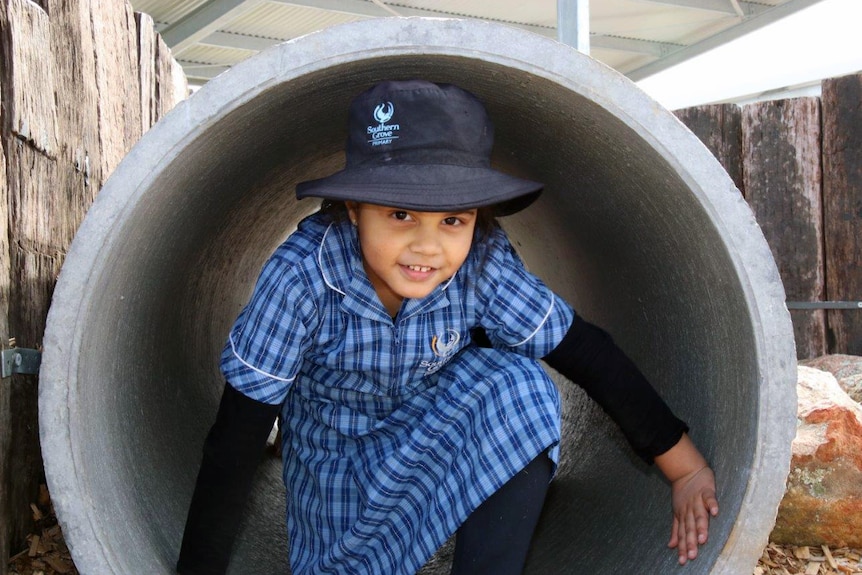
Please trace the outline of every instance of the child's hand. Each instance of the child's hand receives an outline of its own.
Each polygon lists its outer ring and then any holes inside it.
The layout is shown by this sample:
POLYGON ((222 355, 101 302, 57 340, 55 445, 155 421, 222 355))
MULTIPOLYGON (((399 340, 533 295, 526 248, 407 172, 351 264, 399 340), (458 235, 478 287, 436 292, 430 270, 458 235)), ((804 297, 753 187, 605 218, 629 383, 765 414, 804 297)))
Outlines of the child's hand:
POLYGON ((698 553, 698 545, 705 544, 708 538, 709 517, 718 515, 718 506, 714 474, 687 434, 683 434, 677 444, 663 454, 656 456, 655 463, 671 483, 673 513, 674 517, 669 547, 678 549, 679 564, 684 564, 691 559, 695 559, 698 553))
POLYGON ((716 497, 714 473, 707 465, 700 469, 682 476, 672 482, 672 490, 673 522, 670 540, 667 546, 678 549, 679 562, 682 566, 690 559, 696 559, 699 545, 705 544, 708 538, 709 517, 718 515, 718 503, 716 497))

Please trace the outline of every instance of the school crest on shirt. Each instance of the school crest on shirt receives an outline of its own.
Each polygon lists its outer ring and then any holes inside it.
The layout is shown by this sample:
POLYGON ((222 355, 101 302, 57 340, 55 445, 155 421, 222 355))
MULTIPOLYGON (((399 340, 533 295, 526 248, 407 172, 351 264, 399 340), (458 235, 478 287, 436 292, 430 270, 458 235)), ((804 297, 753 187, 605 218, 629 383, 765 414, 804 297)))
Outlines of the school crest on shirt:
POLYGON ((430 342, 431 349, 435 356, 441 359, 430 361, 421 361, 420 366, 426 368, 426 374, 434 373, 447 363, 451 355, 458 349, 458 345, 461 339, 460 333, 454 329, 446 329, 444 333, 433 335, 430 342))
POLYGON ((451 354, 454 349, 456 349, 461 337, 459 331, 452 329, 447 329, 444 335, 433 335, 431 343, 431 347, 434 354, 439 357, 445 357, 451 354))

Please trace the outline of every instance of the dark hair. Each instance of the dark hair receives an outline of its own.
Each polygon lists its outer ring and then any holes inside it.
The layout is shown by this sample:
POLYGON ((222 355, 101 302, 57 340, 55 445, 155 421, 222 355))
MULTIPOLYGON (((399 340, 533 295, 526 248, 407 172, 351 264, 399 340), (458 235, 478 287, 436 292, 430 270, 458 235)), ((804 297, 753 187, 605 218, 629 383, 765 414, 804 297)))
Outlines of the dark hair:
POLYGON ((325 216, 332 222, 339 223, 349 220, 349 215, 348 210, 344 201, 336 200, 322 199, 319 212, 325 216))
MULTIPOLYGON (((486 206, 477 208, 477 214, 474 238, 478 241, 484 241, 499 225, 494 214, 494 210, 493 206, 486 206)), ((349 220, 349 214, 346 206, 345 201, 324 199, 321 203, 320 209, 320 213, 324 214, 330 221, 338 223, 349 220)))

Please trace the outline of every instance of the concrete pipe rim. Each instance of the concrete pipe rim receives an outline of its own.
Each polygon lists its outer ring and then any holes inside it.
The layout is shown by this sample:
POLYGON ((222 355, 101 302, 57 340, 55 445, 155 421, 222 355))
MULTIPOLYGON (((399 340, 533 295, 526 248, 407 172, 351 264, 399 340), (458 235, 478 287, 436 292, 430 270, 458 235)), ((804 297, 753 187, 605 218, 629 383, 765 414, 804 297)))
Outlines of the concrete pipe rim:
POLYGON ((754 474, 747 480, 741 505, 746 512, 737 518, 710 572, 736 575, 754 566, 774 522, 790 462, 790 444, 795 430, 795 359, 790 325, 778 272, 752 214, 717 161, 681 123, 620 74, 556 41, 506 26, 475 21, 414 18, 387 18, 338 26, 278 45, 236 66, 181 103, 146 134, 119 165, 91 207, 72 244, 57 284, 48 320, 39 395, 40 432, 47 479, 60 522, 81 572, 116 573, 117 558, 89 505, 88 474, 92 471, 82 465, 74 421, 87 411, 76 404, 79 362, 82 355, 82 321, 100 302, 88 289, 92 278, 104 273, 101 249, 111 242, 113 228, 123 223, 146 197, 158 173, 229 113, 251 103, 268 90, 332 66, 396 56, 448 56, 478 60, 550 82, 587 99, 611 113, 658 152, 686 182, 701 207, 723 231, 747 307, 758 320, 754 326, 759 375, 756 449, 750 469, 773 469, 767 478, 754 474), (595 77, 602 78, 604 91, 595 90, 595 77))

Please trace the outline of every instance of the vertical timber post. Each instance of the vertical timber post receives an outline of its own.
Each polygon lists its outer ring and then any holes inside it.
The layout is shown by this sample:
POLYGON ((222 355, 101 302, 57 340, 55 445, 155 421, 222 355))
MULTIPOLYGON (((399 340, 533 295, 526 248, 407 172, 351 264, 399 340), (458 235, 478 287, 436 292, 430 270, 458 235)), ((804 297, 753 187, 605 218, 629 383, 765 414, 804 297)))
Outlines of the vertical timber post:
MULTIPOLYGON (((151 44, 159 55, 149 67, 157 71, 142 78, 140 72, 138 27, 132 7, 127 1, 91 0, 44 1, 6 0, 0 6, 0 223, 0 347, 5 347, 12 336, 22 348, 39 348, 42 343, 46 318, 59 271, 77 228, 108 175, 154 120, 186 95, 185 78, 160 39, 151 44), (156 94, 155 113, 141 117, 142 93, 156 94)), ((0 381, 0 575, 7 573, 7 559, 21 550, 33 526, 30 504, 36 502, 44 476, 39 437, 37 376, 14 375, 0 381)), ((142 57, 153 59, 153 48, 142 57)))
MULTIPOLYGON (((10 515, 8 490, 9 472, 9 450, 11 443, 10 429, 11 425, 11 408, 8 391, 0 380, 0 563, 0 574, 6 574, 6 558, 11 555, 9 548, 8 519, 10 515)), ((6 173, 6 160, 4 138, 0 137, 0 221, 4 224, 0 238, 0 338, 9 333, 8 326, 10 278, 9 244, 8 229, 5 224, 8 220, 8 203, 6 173)), ((5 120, 2 115, 2 106, 0 106, 0 127, 5 120)), ((0 349, 5 349, 6 342, 0 339, 0 349)), ((0 80, 0 99, 2 96, 2 80, 0 80)))
MULTIPOLYGON (((862 250, 862 105, 862 73, 824 81, 822 85, 823 131, 823 185, 825 220, 826 282, 827 297, 831 300, 862 300, 862 265, 858 256, 862 250)), ((828 310, 829 353, 862 355, 862 310, 828 310)))
POLYGON ((700 139, 720 162, 744 197, 745 193, 742 172, 742 141, 741 108, 735 104, 712 104, 692 107, 675 111, 675 115, 700 139))
MULTIPOLYGON (((816 302, 824 300, 823 210, 821 194, 820 107, 818 98, 798 98, 749 104, 742 113, 744 187, 751 206, 777 262, 789 301, 816 302)), ((825 311, 821 310, 791 310, 798 359, 812 358, 825 354, 825 311)))

